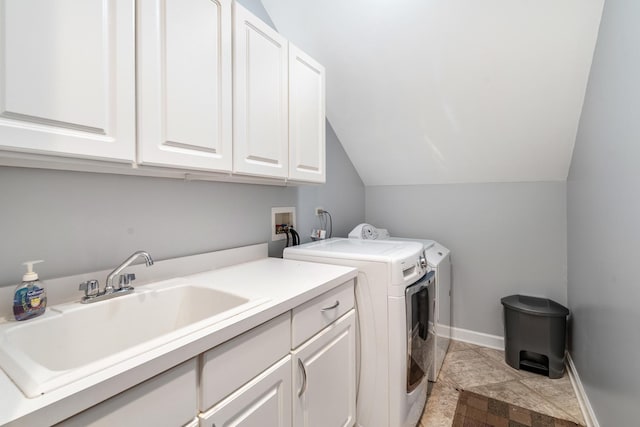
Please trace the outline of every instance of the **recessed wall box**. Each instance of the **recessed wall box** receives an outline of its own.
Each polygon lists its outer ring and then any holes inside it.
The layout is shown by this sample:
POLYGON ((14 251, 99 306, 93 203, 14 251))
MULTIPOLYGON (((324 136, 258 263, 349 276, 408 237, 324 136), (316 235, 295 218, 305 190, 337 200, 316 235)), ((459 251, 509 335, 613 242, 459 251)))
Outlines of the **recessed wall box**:
POLYGON ((283 229, 288 226, 296 228, 295 207, 274 207, 272 210, 271 219, 272 241, 283 240, 287 237, 283 229))

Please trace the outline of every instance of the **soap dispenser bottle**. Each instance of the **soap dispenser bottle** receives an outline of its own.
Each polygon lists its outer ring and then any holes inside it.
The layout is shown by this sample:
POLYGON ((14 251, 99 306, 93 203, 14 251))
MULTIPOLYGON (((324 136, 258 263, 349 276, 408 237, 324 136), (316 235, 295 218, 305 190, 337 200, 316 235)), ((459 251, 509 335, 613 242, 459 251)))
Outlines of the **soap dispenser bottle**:
POLYGON ((47 300, 43 282, 38 280, 38 274, 33 271, 33 265, 44 261, 41 260, 24 262, 23 265, 27 265, 27 272, 23 276, 23 280, 21 284, 17 286, 14 297, 13 310, 15 318, 17 321, 26 320, 40 315, 45 312, 47 300))

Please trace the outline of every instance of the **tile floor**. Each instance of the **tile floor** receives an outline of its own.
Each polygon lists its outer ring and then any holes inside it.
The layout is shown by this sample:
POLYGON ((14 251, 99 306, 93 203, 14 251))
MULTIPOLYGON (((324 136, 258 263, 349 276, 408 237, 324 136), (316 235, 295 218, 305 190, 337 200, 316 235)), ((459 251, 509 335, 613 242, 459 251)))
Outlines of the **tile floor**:
POLYGON ((560 379, 552 380, 544 376, 512 368, 503 360, 505 352, 456 341, 452 341, 437 382, 434 387, 418 427, 451 427, 459 394, 458 389, 464 389, 558 418, 569 420, 579 424, 585 424, 576 396, 567 373, 560 379))

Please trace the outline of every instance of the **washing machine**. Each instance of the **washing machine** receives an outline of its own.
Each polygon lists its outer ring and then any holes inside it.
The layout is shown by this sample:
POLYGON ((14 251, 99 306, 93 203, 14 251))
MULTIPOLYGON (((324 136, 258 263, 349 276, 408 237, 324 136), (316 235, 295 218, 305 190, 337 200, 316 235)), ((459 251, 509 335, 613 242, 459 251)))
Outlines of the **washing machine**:
POLYGON ((390 236, 388 230, 375 227, 369 224, 363 223, 355 227, 348 235, 349 239, 412 242, 423 244, 424 256, 427 261, 427 271, 435 273, 435 287, 432 295, 433 319, 432 329, 434 333, 432 342, 429 343, 429 351, 433 353, 433 365, 428 373, 429 381, 436 382, 450 343, 452 333, 451 329, 452 313, 451 263, 450 250, 434 240, 424 239, 402 238, 390 236))
POLYGON ((417 242, 383 241, 334 238, 309 243, 285 249, 283 258, 350 266, 358 268, 355 291, 357 318, 357 360, 358 372, 356 425, 363 427, 415 427, 419 421, 427 399, 430 372, 434 363, 431 348, 433 316, 432 304, 428 297, 434 293, 435 272, 427 272, 428 267, 422 243, 417 242))

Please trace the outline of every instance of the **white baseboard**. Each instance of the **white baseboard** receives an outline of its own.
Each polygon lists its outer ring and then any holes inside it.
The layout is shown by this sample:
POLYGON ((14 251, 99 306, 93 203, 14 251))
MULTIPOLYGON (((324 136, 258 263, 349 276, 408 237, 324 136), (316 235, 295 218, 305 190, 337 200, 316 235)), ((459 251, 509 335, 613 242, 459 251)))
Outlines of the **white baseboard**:
POLYGON ((600 426, 594 412, 583 386, 577 371, 570 354, 568 352, 566 360, 568 374, 579 402, 587 427, 600 427, 600 426))
POLYGON ((451 338, 455 340, 500 350, 504 350, 504 337, 463 329, 461 328, 451 327, 451 338))

